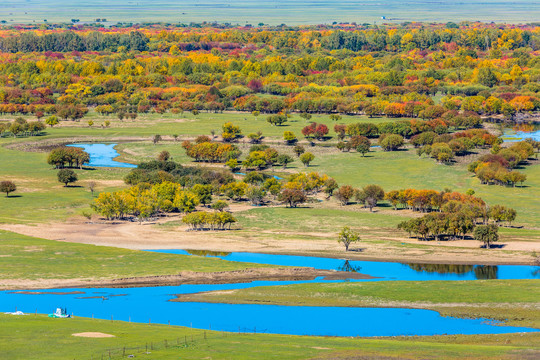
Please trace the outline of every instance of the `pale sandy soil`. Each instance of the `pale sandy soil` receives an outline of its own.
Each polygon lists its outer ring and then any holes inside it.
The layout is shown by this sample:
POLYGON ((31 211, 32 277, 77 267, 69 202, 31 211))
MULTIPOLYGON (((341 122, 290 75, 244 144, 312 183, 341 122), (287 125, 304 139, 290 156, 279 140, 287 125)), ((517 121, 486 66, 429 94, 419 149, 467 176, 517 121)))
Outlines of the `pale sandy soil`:
POLYGON ((108 334, 99 332, 84 332, 80 333, 75 333, 71 335, 77 337, 96 338, 108 338, 115 337, 115 335, 108 334))
MULTIPOLYGON (((201 272, 183 271, 176 275, 151 276, 141 277, 110 279, 78 278, 72 279, 0 279, 0 289, 21 290, 78 287, 119 287, 164 286, 176 286, 184 284, 212 284, 235 283, 245 283, 255 281, 285 281, 312 280, 318 277, 323 277, 330 280, 349 279, 373 279, 372 276, 362 274, 328 270, 318 270, 311 268, 258 268, 234 271, 212 272, 205 273, 201 272)), ((59 295, 70 294, 83 294, 83 292, 68 292, 64 293, 54 293, 59 295)), ((47 294, 47 292, 39 292, 39 294, 47 294)), ((27 294, 37 294, 33 292, 27 294)))
MULTIPOLYGON (((533 253, 540 253, 540 242, 514 241, 499 244, 503 248, 480 249, 478 241, 468 240, 421 242, 417 240, 404 237, 398 232, 381 234, 376 239, 384 241, 367 241, 352 245, 355 251, 345 252, 341 244, 336 241, 336 234, 316 232, 304 233, 292 233, 282 229, 258 232, 253 234, 235 231, 186 231, 187 227, 180 225, 165 225, 168 222, 181 220, 180 216, 170 216, 151 223, 141 224, 122 221, 113 222, 99 221, 90 223, 82 219, 72 219, 64 223, 53 223, 36 226, 20 224, 1 224, 0 228, 31 236, 54 240, 133 249, 189 249, 234 252, 251 252, 321 256, 349 259, 358 259, 426 263, 445 263, 514 264, 531 264, 538 260, 533 253), (273 240, 271 235, 280 235, 280 240, 273 240), (408 246, 410 244, 421 246, 408 246)), ((246 205, 233 207, 234 212, 252 208, 246 205)))

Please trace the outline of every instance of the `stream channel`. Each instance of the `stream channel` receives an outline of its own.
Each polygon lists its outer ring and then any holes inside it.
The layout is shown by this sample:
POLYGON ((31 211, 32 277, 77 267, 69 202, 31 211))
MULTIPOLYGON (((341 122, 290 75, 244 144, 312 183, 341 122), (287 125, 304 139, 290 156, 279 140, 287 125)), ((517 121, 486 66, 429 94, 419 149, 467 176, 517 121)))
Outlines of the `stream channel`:
POLYGON ((411 280, 420 281, 443 280, 510 279, 540 279, 540 266, 514 265, 485 266, 481 265, 408 264, 389 262, 361 261, 350 261, 328 258, 250 253, 215 253, 204 251, 164 250, 151 251, 194 256, 216 256, 225 260, 292 266, 307 266, 324 269, 359 272, 379 278, 368 280, 325 280, 321 278, 304 281, 257 281, 249 283, 144 287, 130 288, 71 288, 23 291, 0 291, 0 310, 46 313, 53 312, 56 307, 65 307, 76 316, 91 317, 145 323, 149 322, 223 331, 269 333, 300 335, 359 336, 435 335, 442 334, 489 334, 539 331, 531 328, 507 326, 499 322, 482 319, 466 319, 440 316, 436 311, 419 309, 291 306, 181 302, 171 302, 175 295, 209 291, 238 289, 254 287, 307 283, 378 281, 398 281, 411 280))
MULTIPOLYGON (((413 264, 369 261, 348 261, 330 258, 250 253, 223 253, 203 251, 168 250, 151 250, 159 252, 196 256, 216 256, 225 260, 298 267, 303 266, 321 269, 364 273, 377 278, 369 280, 326 280, 319 278, 309 281, 256 281, 249 283, 168 286, 125 288, 71 288, 23 291, 0 291, 0 311, 21 311, 31 313, 51 313, 58 307, 68 307, 68 312, 78 316, 146 323, 150 322, 224 331, 256 332, 298 335, 357 336, 437 335, 442 334, 489 334, 540 331, 532 328, 506 326, 500 322, 483 319, 465 319, 441 316, 435 311, 418 309, 394 308, 321 307, 200 303, 192 302, 171 302, 175 295, 220 290, 229 290, 263 286, 350 281, 406 281, 504 279, 540 279, 540 267, 534 266, 506 265, 495 266, 479 265, 413 264)), ((89 152, 91 159, 89 166, 120 167, 135 167, 135 165, 114 161, 119 154, 114 148, 115 144, 73 144, 89 152)))

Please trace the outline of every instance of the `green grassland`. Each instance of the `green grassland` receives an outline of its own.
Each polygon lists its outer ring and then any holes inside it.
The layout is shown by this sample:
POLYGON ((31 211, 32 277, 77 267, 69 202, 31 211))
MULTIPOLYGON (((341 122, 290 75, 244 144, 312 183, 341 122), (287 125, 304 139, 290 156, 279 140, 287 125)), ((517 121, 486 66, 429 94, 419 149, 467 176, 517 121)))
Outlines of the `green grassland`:
POLYGON ((280 286, 262 287, 235 290, 228 292, 205 293, 182 295, 180 297, 196 301, 205 301, 235 303, 264 303, 268 304, 316 306, 363 306, 367 303, 379 302, 381 304, 392 301, 411 302, 423 302, 436 304, 447 303, 482 304, 510 303, 514 305, 539 304, 540 298, 540 280, 477 280, 475 281, 395 281, 298 284, 280 286))
POLYGON ((505 321, 510 325, 540 327, 540 280, 478 280, 476 281, 395 281, 315 284, 297 284, 284 286, 262 287, 235 290, 230 292, 214 292, 180 295, 177 301, 184 301, 253 304, 265 304, 314 306, 377 307, 408 307, 434 309, 447 316, 474 317, 483 317, 505 321))
POLYGON ((100 359, 102 355, 108 359, 109 349, 113 358, 122 358, 123 348, 126 347, 126 356, 131 354, 149 359, 197 359, 210 358, 215 360, 224 359, 360 359, 364 360, 409 359, 523 359, 539 352, 530 346, 535 340, 536 334, 514 334, 467 336, 449 336, 379 339, 366 339, 319 337, 305 337, 281 335, 220 333, 172 326, 137 324, 116 321, 96 320, 82 318, 64 319, 53 319, 40 315, 16 316, 0 315, 1 357, 8 359, 34 359, 38 353, 40 359, 100 359), (82 332, 99 332, 114 335, 114 338, 84 338, 71 335, 82 332), (149 353, 144 354, 147 344, 149 353), (168 344, 166 349, 164 339, 168 344))
POLYGON ((5 279, 33 280, 38 279, 84 279, 88 280, 111 279, 142 276, 173 275, 185 271, 208 272, 241 270, 252 268, 271 267, 265 265, 231 262, 215 258, 137 251, 110 247, 71 243, 40 239, 0 230, 0 283, 5 279))
POLYGON ((169 23, 212 22, 227 22, 235 24, 244 24, 249 23, 255 25, 261 22, 275 25, 285 23, 289 25, 329 23, 335 21, 365 23, 387 23, 409 21, 441 22, 452 21, 473 20, 518 23, 536 21, 537 4, 521 0, 510 3, 506 0, 497 0, 490 2, 488 6, 477 0, 467 2, 462 4, 449 1, 441 2, 435 8, 431 2, 424 0, 408 3, 391 0, 379 3, 359 3, 351 0, 339 1, 327 0, 314 3, 304 0, 296 0, 291 2, 279 1, 262 1, 246 0, 234 1, 208 0, 202 3, 193 0, 178 2, 170 0, 149 0, 138 2, 126 0, 109 1, 103 0, 88 0, 83 3, 64 0, 36 0, 22 3, 16 0, 6 0, 0 8, 0 19, 13 23, 42 23, 45 18, 49 22, 68 22, 74 18, 84 21, 92 21, 96 18, 105 18, 110 22, 165 22, 169 23), (387 17, 381 21, 381 16, 387 17))
MULTIPOLYGON (((28 142, 43 141, 47 142, 76 140, 85 141, 140 140, 136 142, 121 142, 117 147, 121 154, 120 161, 136 162, 154 157, 163 150, 168 150, 176 161, 197 166, 185 154, 180 141, 174 142, 170 136, 177 133, 180 137, 192 137, 202 134, 210 135, 212 129, 219 135, 221 125, 228 120, 240 125, 244 134, 261 130, 270 142, 279 143, 284 130, 291 130, 300 136, 300 129, 308 123, 295 114, 286 126, 270 126, 262 115, 257 118, 250 114, 230 112, 221 114, 203 113, 196 117, 189 113, 179 115, 169 114, 147 114, 134 121, 112 121, 111 128, 100 128, 100 120, 91 128, 84 122, 63 122, 61 127, 48 128, 44 136, 32 138, 0 138, 0 157, 2 161, 0 177, 15 180, 19 187, 18 197, 8 198, 0 197, 0 223, 41 223, 53 220, 62 220, 88 209, 88 203, 92 200, 89 191, 83 187, 88 180, 95 180, 98 184, 97 191, 111 191, 123 186, 121 179, 130 170, 99 168, 92 170, 77 170, 80 180, 77 187, 64 188, 56 179, 56 173, 46 162, 46 153, 16 151, 13 146, 24 148, 28 142), (149 140, 154 134, 168 135, 167 140, 154 145, 149 140), (4 145, 12 145, 9 149, 4 145)), ((490 204, 502 204, 515 208, 518 212, 517 225, 523 225, 528 229, 501 229, 502 236, 536 241, 540 236, 538 216, 540 203, 536 200, 540 194, 540 167, 532 160, 533 165, 521 169, 528 177, 524 187, 513 188, 483 185, 466 171, 466 164, 458 163, 452 166, 442 165, 431 159, 418 157, 413 149, 395 152, 385 152, 375 148, 365 158, 355 152, 341 153, 336 148, 308 147, 317 156, 312 166, 306 168, 297 160, 285 171, 280 168, 271 170, 282 176, 298 171, 317 171, 333 177, 341 184, 348 184, 358 187, 371 183, 380 184, 386 190, 405 188, 427 188, 439 190, 446 188, 461 191, 472 189, 490 204)), ((362 221, 389 229, 394 227, 403 216, 398 212, 388 212, 382 217, 372 214, 358 215, 362 221)), ((390 121, 385 118, 345 117, 340 123, 349 123, 359 121, 390 121)), ((312 120, 324 123, 331 128, 334 123, 326 115, 314 116, 312 120)), ((290 146, 276 145, 281 152, 292 153, 290 146)), ((246 154, 250 144, 239 143, 246 154)), ((94 113, 89 113, 90 118, 104 118, 94 113)), ((292 222, 287 228, 294 226, 295 219, 285 218, 292 222)), ((271 216, 274 210, 262 209, 271 216)), ((241 224, 244 229, 251 225, 247 222, 241 224)), ((336 143, 334 138, 328 144, 336 143)), ((324 145, 328 142, 317 142, 324 145)))

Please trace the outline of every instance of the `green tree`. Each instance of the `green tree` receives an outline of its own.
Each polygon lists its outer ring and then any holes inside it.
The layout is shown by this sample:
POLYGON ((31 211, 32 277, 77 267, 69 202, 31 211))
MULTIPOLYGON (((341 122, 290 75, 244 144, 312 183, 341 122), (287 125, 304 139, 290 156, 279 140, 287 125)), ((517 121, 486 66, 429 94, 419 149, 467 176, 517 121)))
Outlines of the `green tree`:
POLYGON ((381 136, 379 140, 379 144, 384 151, 395 151, 402 147, 404 144, 404 140, 402 136, 395 134, 389 134, 391 135, 381 136))
POLYGON ((297 145, 293 148, 293 152, 299 157, 305 152, 305 148, 301 145, 297 145))
POLYGON ((484 243, 489 250, 491 244, 499 240, 498 230, 498 226, 494 224, 489 224, 487 225, 480 225, 475 227, 473 234, 475 239, 484 243))
POLYGON ((12 192, 16 191, 17 188, 15 183, 11 181, 6 181, 8 180, 4 181, 1 181, 0 184, 0 192, 5 193, 6 193, 6 197, 9 197, 9 194, 12 192))
POLYGON ((56 115, 52 115, 48 117, 45 119, 45 123, 51 127, 51 128, 58 124, 59 122, 58 117, 56 115))
POLYGON ((68 184, 76 182, 78 179, 77 175, 73 170, 67 169, 60 169, 57 174, 58 181, 65 184, 65 187, 69 186, 68 185, 68 184))
POLYGON ((303 153, 300 157, 300 161, 304 164, 304 166, 308 167, 311 162, 315 159, 315 156, 310 152, 305 152, 307 153, 303 153))
POLYGON ((378 185, 370 184, 372 185, 368 185, 363 188, 363 192, 365 196, 365 201, 371 212, 373 208, 377 206, 378 201, 382 200, 383 199, 385 194, 383 188, 378 185))
POLYGON ((348 227, 344 227, 341 231, 338 236, 338 242, 342 243, 345 247, 345 251, 349 251, 350 244, 360 241, 360 237, 358 233, 356 231, 352 230, 348 227))
POLYGON ((249 186, 245 191, 245 195, 247 198, 251 203, 253 205, 257 206, 263 204, 264 198, 266 195, 266 191, 262 188, 258 186, 249 186))
POLYGON ((283 137, 285 141, 285 143, 289 145, 294 143, 297 142, 297 137, 295 136, 293 132, 289 131, 285 131, 283 135, 283 137))
POLYGON ((281 164, 283 167, 285 169, 287 165, 288 164, 293 162, 293 158, 290 156, 286 154, 280 154, 277 159, 277 163, 281 164))

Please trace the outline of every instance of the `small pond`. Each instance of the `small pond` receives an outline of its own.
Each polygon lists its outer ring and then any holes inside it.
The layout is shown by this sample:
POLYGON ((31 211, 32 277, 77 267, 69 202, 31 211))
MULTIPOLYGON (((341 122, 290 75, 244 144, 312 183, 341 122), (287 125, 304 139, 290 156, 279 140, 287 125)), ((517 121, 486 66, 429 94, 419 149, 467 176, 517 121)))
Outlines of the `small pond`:
POLYGON ((78 147, 84 149, 90 156, 90 162, 85 165, 96 167, 115 167, 134 168, 137 166, 132 164, 120 162, 113 160, 120 155, 114 147, 118 144, 101 144, 97 143, 93 144, 80 144, 71 144, 66 146, 78 147))
POLYGON ((540 129, 537 129, 537 130, 530 132, 517 131, 511 130, 505 131, 503 136, 500 137, 504 140, 508 142, 521 141, 529 138, 534 140, 536 141, 540 141, 540 129))

